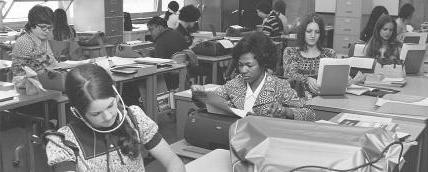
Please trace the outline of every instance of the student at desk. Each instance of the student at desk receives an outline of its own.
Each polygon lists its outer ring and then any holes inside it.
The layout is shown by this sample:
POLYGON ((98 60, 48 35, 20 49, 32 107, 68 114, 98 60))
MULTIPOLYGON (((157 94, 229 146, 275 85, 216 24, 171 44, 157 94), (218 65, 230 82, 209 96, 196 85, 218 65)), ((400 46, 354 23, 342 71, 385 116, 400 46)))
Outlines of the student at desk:
POLYGON ((369 19, 366 26, 363 30, 360 35, 360 40, 365 41, 363 42, 368 42, 369 40, 372 36, 374 28, 375 25, 380 16, 384 14, 387 15, 389 14, 387 10, 384 6, 376 6, 372 11, 370 15, 369 19))
POLYGON ((415 11, 415 7, 411 4, 407 3, 400 8, 398 15, 398 17, 395 21, 397 25, 397 41, 398 39, 401 43, 403 41, 404 37, 403 33, 407 32, 411 32, 413 31, 413 27, 410 24, 410 22, 412 18, 415 11))
POLYGON ((23 66, 27 66, 39 73, 44 71, 47 66, 57 63, 48 40, 51 35, 53 20, 53 11, 49 7, 37 5, 30 9, 28 16, 28 21, 25 27, 25 34, 24 34, 18 38, 12 50, 12 71, 14 76, 20 76, 25 74, 22 68, 23 66))
POLYGON ((258 16, 263 19, 262 28, 263 33, 264 33, 269 36, 272 37, 280 36, 283 31, 283 24, 279 17, 280 13, 273 11, 271 11, 271 6, 264 1, 260 1, 256 8, 258 16))
POLYGON ((192 5, 187 5, 189 6, 185 6, 180 10, 179 19, 179 24, 175 31, 177 31, 182 34, 185 39, 187 47, 191 46, 193 42, 193 38, 190 33, 196 32, 197 28, 198 28, 198 24, 197 22, 201 15, 201 13, 198 8, 192 5))
POLYGON ((297 43, 300 47, 288 47, 284 50, 283 57, 283 77, 300 82, 304 84, 306 95, 309 99, 312 95, 317 95, 320 87, 317 83, 317 79, 319 64, 321 58, 336 58, 336 52, 332 49, 322 47, 322 43, 325 38, 325 32, 324 23, 321 17, 314 13, 305 16, 299 28, 297 35, 297 43))
MULTIPOLYGON (((247 111, 251 115, 267 116, 272 117, 311 121, 316 119, 315 113, 305 107, 305 101, 297 96, 297 93, 292 89, 287 81, 279 78, 267 72, 267 68, 275 66, 276 61, 274 58, 277 52, 273 43, 270 38, 260 32, 256 32, 246 36, 233 48, 232 59, 237 65, 240 74, 216 90, 215 93, 227 100, 228 100, 229 106, 247 111)), ((199 85, 192 85, 193 99, 196 100, 205 96, 204 87, 199 85)))
POLYGON ((180 159, 172 151, 167 143, 159 133, 157 124, 148 117, 140 107, 136 106, 125 106, 124 102, 114 86, 111 76, 100 66, 93 64, 84 64, 73 69, 67 74, 65 82, 66 88, 66 93, 69 98, 71 106, 70 110, 74 117, 70 124, 61 128, 56 132, 47 133, 47 140, 46 151, 49 165, 54 167, 55 171, 141 171, 145 171, 141 150, 142 145, 158 160, 165 166, 168 172, 185 172, 184 166, 180 159))
POLYGON ((365 49, 366 56, 376 59, 377 63, 382 65, 386 65, 397 64, 401 66, 402 62, 399 57, 399 54, 401 50, 401 44, 396 40, 397 34, 397 25, 394 21, 391 16, 387 15, 382 15, 378 20, 375 25, 373 34, 366 46, 365 49))

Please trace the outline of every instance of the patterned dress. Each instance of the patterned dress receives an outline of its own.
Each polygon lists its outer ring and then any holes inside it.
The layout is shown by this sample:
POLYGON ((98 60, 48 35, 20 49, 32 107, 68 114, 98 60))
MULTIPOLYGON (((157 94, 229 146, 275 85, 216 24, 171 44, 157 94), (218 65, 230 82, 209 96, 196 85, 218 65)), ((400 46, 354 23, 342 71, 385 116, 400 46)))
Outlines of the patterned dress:
MULTIPOLYGON (((76 124, 72 123, 59 129, 58 132, 65 135, 64 142, 60 137, 53 135, 46 136, 49 141, 46 147, 46 151, 48 158, 48 164, 51 166, 64 165, 71 162, 76 167, 75 171, 96 171, 105 172, 109 170, 116 172, 145 172, 143 159, 141 155, 134 159, 122 154, 119 147, 117 146, 118 138, 111 134, 109 142, 105 139, 105 134, 97 133, 90 129, 84 124, 80 122, 76 124), (65 141, 69 141, 78 146, 78 155, 69 147, 64 144, 65 141), (77 157, 77 165, 75 163, 77 157)), ((140 107, 136 106, 130 106, 128 109, 128 113, 135 117, 138 130, 140 134, 141 141, 147 150, 149 150, 156 146, 160 142, 162 138, 158 132, 158 125, 148 117, 140 107)))
POLYGON ((288 47, 284 50, 283 61, 284 77, 291 79, 294 79, 307 82, 306 81, 308 77, 312 77, 316 79, 318 74, 318 70, 321 57, 322 58, 336 58, 336 54, 334 50, 332 49, 326 48, 322 48, 319 56, 314 58, 307 58, 301 55, 301 53, 298 47, 288 47))
POLYGON ((12 53, 12 71, 14 76, 24 75, 25 73, 22 67, 26 65, 38 73, 43 72, 46 67, 47 66, 58 63, 56 59, 55 59, 49 44, 47 40, 42 41, 30 32, 28 32, 18 38, 13 48, 12 53))
MULTIPOLYGON (((262 87, 258 95, 254 104, 253 109, 255 115, 273 117, 272 114, 268 113, 269 108, 275 103, 280 103, 281 105, 290 109, 292 114, 296 120, 302 120, 313 121, 317 119, 313 111, 307 108, 304 100, 298 97, 296 92, 292 89, 287 81, 279 78, 271 74, 267 73, 265 83, 262 87)), ((218 88, 216 91, 217 94, 227 100, 230 107, 241 109, 244 109, 245 98, 247 89, 247 85, 242 75, 239 75, 233 79, 229 81, 224 85, 218 88)), ((286 118, 285 116, 281 118, 286 118)))

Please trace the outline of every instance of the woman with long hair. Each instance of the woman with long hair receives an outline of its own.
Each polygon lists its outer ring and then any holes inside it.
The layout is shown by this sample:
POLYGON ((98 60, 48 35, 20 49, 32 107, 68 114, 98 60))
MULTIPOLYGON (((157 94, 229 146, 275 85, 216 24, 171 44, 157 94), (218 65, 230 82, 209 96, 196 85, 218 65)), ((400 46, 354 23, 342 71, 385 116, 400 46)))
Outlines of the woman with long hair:
POLYGON ((67 19, 67 15, 65 11, 64 10, 59 8, 54 11, 53 28, 53 32, 54 40, 59 41, 61 41, 71 39, 76 37, 76 33, 74 29, 68 25, 67 19))
POLYGON ((136 106, 126 106, 113 84, 113 80, 107 71, 98 65, 92 64, 85 64, 74 68, 67 74, 65 82, 66 90, 65 92, 69 99, 71 107, 70 108, 71 113, 74 117, 68 125, 61 128, 56 132, 45 137, 49 140, 46 146, 46 151, 48 159, 48 164, 54 167, 55 171, 145 171, 141 150, 142 145, 158 160, 165 166, 168 172, 185 172, 184 165, 175 153, 173 153, 169 146, 159 133, 157 124, 148 117, 140 107, 136 106))
POLYGON ((382 14, 388 15, 388 13, 387 9, 383 6, 375 6, 377 7, 373 8, 366 26, 363 30, 360 35, 360 40, 367 42, 371 37, 373 33, 374 27, 377 21, 382 14))

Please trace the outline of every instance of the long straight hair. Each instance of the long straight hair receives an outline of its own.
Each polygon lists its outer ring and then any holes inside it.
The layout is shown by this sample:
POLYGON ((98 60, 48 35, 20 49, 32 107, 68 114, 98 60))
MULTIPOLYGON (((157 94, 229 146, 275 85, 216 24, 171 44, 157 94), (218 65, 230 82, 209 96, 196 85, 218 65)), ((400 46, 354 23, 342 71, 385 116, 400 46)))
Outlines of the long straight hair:
MULTIPOLYGON (((71 105, 75 107, 83 116, 83 118, 87 118, 85 115, 91 102, 98 99, 104 99, 116 96, 113 87, 113 81, 110 75, 101 67, 97 65, 93 64, 84 64, 74 68, 67 74, 65 82, 65 92, 69 98, 71 105)), ((123 125, 117 130, 111 134, 119 136, 119 146, 122 153, 131 158, 135 158, 139 156, 140 150, 139 142, 137 133, 133 130, 130 124, 125 120, 123 125)))
POLYGON ((74 37, 74 34, 68 24, 66 12, 62 9, 57 9, 54 11, 53 28, 53 32, 54 40, 60 41, 69 39, 74 37))
POLYGON ((389 57, 394 54, 395 48, 400 45, 396 40, 397 34, 397 25, 391 16, 387 15, 382 15, 378 20, 375 25, 372 36, 369 41, 367 45, 367 49, 366 54, 368 57, 377 58, 381 56, 379 49, 383 46, 383 43, 382 39, 384 39, 380 36, 380 32, 383 27, 388 23, 392 23, 394 28, 391 37, 387 41, 386 50, 384 54, 382 55, 386 58, 390 58, 389 57))
POLYGON ((324 22, 320 16, 319 17, 316 13, 312 13, 305 16, 300 26, 299 27, 297 35, 297 43, 300 49, 300 51, 306 51, 307 49, 307 44, 305 40, 305 33, 308 25, 313 22, 317 23, 319 27, 320 32, 320 36, 316 44, 317 47, 321 52, 323 40, 325 39, 325 27, 324 22))

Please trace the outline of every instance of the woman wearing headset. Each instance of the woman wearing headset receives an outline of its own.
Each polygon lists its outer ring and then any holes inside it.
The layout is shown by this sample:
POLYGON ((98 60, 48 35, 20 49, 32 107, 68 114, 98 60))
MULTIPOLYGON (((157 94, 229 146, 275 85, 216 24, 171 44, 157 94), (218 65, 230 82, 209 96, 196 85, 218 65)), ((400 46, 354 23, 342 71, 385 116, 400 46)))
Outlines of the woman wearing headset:
POLYGON ((185 171, 184 166, 180 159, 173 153, 167 143, 158 132, 158 126, 145 114, 143 110, 136 106, 125 106, 122 99, 113 85, 112 77, 101 67, 93 64, 87 64, 76 67, 67 74, 65 83, 66 87, 66 94, 68 95, 71 105, 70 109, 75 118, 66 126, 59 129, 57 133, 46 136, 48 142, 46 148, 48 159, 48 164, 54 167, 55 171, 145 171, 144 164, 140 149, 141 144, 158 160, 166 167, 167 171, 185 171))

